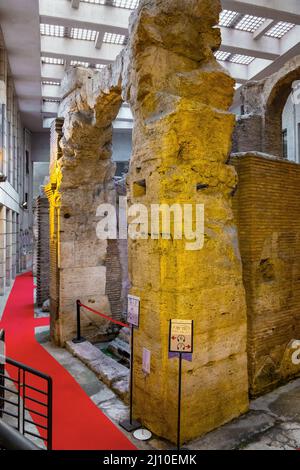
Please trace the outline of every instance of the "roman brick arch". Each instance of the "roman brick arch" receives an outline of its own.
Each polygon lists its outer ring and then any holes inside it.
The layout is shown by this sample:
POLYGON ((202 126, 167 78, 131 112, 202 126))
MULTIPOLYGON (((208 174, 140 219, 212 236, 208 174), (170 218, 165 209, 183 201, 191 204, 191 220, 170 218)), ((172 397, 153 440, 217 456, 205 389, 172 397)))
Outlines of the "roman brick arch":
POLYGON ((264 120, 263 151, 266 153, 282 157, 283 156, 282 135, 282 113, 288 98, 292 91, 292 86, 295 81, 300 79, 300 55, 287 62, 281 70, 266 80, 263 92, 264 120))
POLYGON ((241 89, 241 102, 243 114, 238 117, 234 136, 233 147, 233 152, 247 152, 252 151, 261 152, 281 158, 283 157, 282 134, 282 113, 287 100, 292 90, 293 82, 300 79, 300 56, 296 56, 285 64, 280 70, 266 79, 259 81, 254 81, 247 84, 241 89))

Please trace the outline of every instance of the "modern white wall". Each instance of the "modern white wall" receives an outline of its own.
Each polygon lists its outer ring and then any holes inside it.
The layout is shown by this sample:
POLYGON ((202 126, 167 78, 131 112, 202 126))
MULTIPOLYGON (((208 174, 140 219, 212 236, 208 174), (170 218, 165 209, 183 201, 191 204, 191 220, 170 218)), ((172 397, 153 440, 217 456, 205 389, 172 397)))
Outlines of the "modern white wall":
POLYGON ((113 162, 125 162, 130 161, 132 150, 132 134, 131 130, 121 131, 113 130, 113 162))
POLYGON ((50 156, 50 134, 49 129, 47 132, 33 133, 32 134, 32 161, 35 162, 49 162, 50 156))
POLYGON ((283 112, 282 121, 282 129, 287 130, 288 146, 288 160, 300 163, 300 139, 299 141, 300 133, 300 81, 294 83, 294 91, 289 97, 286 104, 283 112))

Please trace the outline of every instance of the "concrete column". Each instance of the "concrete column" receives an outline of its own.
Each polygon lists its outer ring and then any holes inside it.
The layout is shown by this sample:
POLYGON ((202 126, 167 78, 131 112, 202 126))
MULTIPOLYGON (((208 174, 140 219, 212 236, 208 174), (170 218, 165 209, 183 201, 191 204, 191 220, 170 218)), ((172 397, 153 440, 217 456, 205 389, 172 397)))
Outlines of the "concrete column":
POLYGON ((6 207, 2 206, 0 210, 0 295, 4 295, 5 293, 6 281, 6 207))
POLYGON ((12 279, 12 211, 7 209, 6 214, 6 287, 10 287, 12 279))
POLYGON ((20 271, 20 242, 19 223, 19 214, 16 213, 16 273, 18 274, 20 271))
POLYGON ((16 262, 17 250, 17 240, 16 221, 16 214, 14 211, 12 214, 12 279, 15 279, 17 272, 16 262))

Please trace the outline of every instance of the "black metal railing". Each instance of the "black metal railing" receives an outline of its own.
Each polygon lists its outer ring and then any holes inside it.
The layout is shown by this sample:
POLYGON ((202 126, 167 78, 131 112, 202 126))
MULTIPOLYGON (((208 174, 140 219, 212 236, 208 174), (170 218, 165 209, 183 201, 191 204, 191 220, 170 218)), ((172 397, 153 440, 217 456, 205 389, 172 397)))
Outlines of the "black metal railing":
MULTIPOLYGON (((0 418, 6 418, 7 423, 14 429, 26 437, 29 436, 36 439, 45 446, 48 450, 52 450, 52 378, 34 369, 11 359, 6 357, 0 367, 0 418)), ((5 337, 3 330, 0 333, 0 340, 4 341, 5 337)))

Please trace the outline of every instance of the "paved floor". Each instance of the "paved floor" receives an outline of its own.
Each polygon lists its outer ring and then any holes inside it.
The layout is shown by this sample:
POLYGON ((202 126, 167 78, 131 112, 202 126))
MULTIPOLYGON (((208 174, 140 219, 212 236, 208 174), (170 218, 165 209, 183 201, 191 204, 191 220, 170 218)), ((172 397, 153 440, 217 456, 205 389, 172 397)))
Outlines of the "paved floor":
MULTIPOLYGON (((186 447, 192 450, 232 450, 236 449, 245 450, 291 450, 300 448, 300 378, 252 402, 250 411, 245 415, 199 439, 190 442, 186 447)), ((45 326, 36 330, 37 337, 50 354, 68 370, 97 405, 116 425, 122 419, 128 416, 128 407, 81 362, 67 351, 52 345, 49 341, 49 332, 45 326)), ((154 436, 150 441, 143 443, 136 441, 132 436, 128 435, 134 444, 141 449, 161 449, 166 450, 174 448, 171 444, 154 436)))

